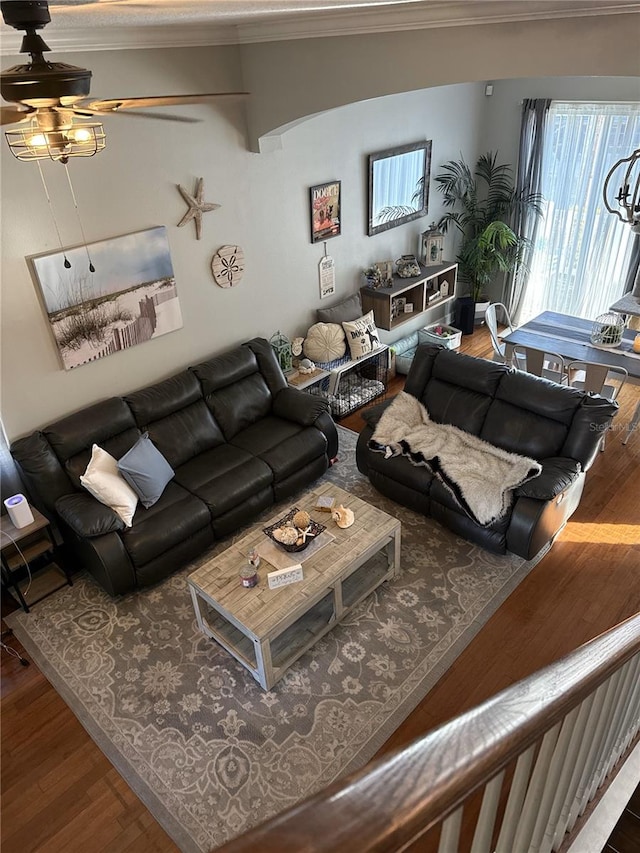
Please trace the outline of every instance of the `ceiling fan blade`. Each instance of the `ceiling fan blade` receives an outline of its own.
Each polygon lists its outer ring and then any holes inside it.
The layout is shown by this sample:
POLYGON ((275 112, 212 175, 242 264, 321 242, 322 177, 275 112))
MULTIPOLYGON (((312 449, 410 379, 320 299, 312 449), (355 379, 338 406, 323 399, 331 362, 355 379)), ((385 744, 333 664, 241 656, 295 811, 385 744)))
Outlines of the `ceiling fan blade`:
POLYGON ((31 116, 34 111, 30 110, 23 110, 12 107, 0 107, 0 124, 4 125, 9 124, 23 122, 31 116))
MULTIPOLYGON (((249 96, 244 92, 197 94, 190 95, 139 97, 118 99, 98 100, 90 101, 86 106, 91 110, 97 113, 115 112, 122 110, 152 107, 158 107, 224 101, 233 101, 249 96)), ((78 105, 81 110, 82 105, 78 105)))
MULTIPOLYGON (((149 118, 158 120, 184 122, 185 123, 198 123, 203 120, 193 117, 189 117, 172 114, 167 114, 157 113, 127 109, 126 113, 121 113, 127 116, 149 118)), ((92 110, 86 107, 80 108, 73 108, 74 115, 90 118, 104 116, 110 113, 99 110, 92 110)))

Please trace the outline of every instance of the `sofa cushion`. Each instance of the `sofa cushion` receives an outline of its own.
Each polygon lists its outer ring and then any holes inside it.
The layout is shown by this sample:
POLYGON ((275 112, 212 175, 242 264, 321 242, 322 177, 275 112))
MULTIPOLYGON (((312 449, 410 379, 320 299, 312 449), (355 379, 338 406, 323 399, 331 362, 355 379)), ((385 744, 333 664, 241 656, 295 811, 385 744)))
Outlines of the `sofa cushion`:
POLYGON ((163 381, 129 394, 124 398, 133 413, 136 423, 141 429, 145 429, 149 423, 159 420, 194 403, 203 397, 200 385, 195 376, 187 369, 163 381))
POLYGON ((116 460, 108 453, 94 443, 91 459, 84 474, 80 478, 81 485, 100 502, 109 507, 119 516, 127 527, 131 526, 133 517, 138 503, 138 496, 135 492, 126 482, 118 470, 116 460))
POLYGON ((237 433, 249 426, 258 422, 269 413, 272 405, 272 395, 262 375, 257 372, 234 384, 218 390, 207 397, 207 404, 215 419, 220 426, 226 440, 230 441, 237 433))
POLYGON ((362 308, 360 292, 358 291, 331 307, 318 309, 316 312, 316 322, 321 323, 333 323, 340 324, 344 322, 352 321, 362 316, 362 308))
POLYGON ((158 421, 148 424, 148 436, 174 470, 189 460, 210 449, 224 444, 224 438, 220 429, 204 401, 199 401, 158 421))
POLYGON ((292 475, 295 471, 314 459, 326 455, 327 449, 326 436, 314 427, 302 427, 293 422, 274 417, 267 417, 237 434, 231 442, 233 446, 238 447, 258 457, 266 463, 273 473, 274 481, 279 482, 292 475))
POLYGON ((176 469, 175 481, 192 493, 196 495, 207 504, 213 518, 223 514, 240 504, 250 499, 253 494, 271 486, 273 479, 271 470, 266 463, 244 450, 229 444, 225 444, 202 454, 176 469))
POLYGON ((534 413, 512 403, 496 399, 491 406, 480 434, 481 438, 505 450, 533 458, 537 460, 559 455, 567 435, 569 427, 548 417, 534 413))
POLYGON ((341 325, 330 323, 316 323, 310 327, 303 345, 304 355, 312 361, 318 363, 328 363, 343 357, 346 351, 346 342, 344 330, 341 325))
POLYGON ((203 528, 210 525, 211 520, 209 511, 205 503, 174 482, 169 482, 161 497, 151 508, 140 507, 135 516, 133 526, 125 531, 122 535, 124 545, 135 567, 142 566, 193 536, 203 528))
POLYGON ((160 497, 169 481, 174 477, 174 471, 164 457, 149 438, 148 433, 144 433, 132 448, 122 457, 118 461, 118 469, 126 481, 136 493, 145 509, 152 506, 160 497))
POLYGON ((484 394, 467 387, 462 387, 434 378, 427 386, 420 400, 429 412, 432 419, 438 423, 451 424, 476 436, 480 434, 492 401, 490 397, 484 394))
POLYGON ((467 518, 480 530, 489 530, 498 532, 504 535, 509 526, 511 515, 511 510, 509 510, 501 517, 496 519, 485 525, 480 525, 465 511, 456 498, 451 490, 439 479, 435 478, 431 486, 430 493, 430 497, 432 504, 437 503, 449 510, 467 518))
POLYGON ((117 458, 129 448, 139 435, 132 413, 123 398, 111 398, 95 404, 62 419, 46 427, 42 431, 59 459, 63 464, 72 457, 86 450, 85 468, 88 462, 93 444, 98 444, 117 458), (109 440, 125 434, 125 438, 119 440, 124 443, 109 445, 109 440))

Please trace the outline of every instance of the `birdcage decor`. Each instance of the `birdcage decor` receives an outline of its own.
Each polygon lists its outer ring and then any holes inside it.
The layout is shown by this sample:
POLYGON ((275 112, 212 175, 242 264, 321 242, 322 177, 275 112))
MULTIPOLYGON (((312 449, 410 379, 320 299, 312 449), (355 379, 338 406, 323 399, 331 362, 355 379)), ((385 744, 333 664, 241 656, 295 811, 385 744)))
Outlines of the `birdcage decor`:
POLYGON ((598 316, 593 323, 590 337, 591 341, 595 346, 611 348, 618 347, 622 340, 624 328, 624 319, 620 314, 612 313, 607 313, 598 316))
POLYGON ((270 344, 273 348, 281 368, 284 372, 292 371, 292 350, 291 343, 288 338, 278 330, 270 339, 270 344))

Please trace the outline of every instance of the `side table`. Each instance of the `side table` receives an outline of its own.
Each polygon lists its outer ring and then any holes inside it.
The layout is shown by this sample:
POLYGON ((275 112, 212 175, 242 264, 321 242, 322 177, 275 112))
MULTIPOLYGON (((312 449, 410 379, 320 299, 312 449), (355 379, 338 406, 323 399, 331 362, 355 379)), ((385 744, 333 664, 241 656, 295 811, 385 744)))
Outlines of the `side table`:
MULTIPOLYGON (((66 569, 62 567, 63 582, 47 590, 27 603, 19 580, 21 567, 27 568, 31 584, 33 584, 33 571, 32 562, 38 558, 48 554, 53 558, 56 550, 56 546, 52 533, 49 520, 34 507, 30 506, 35 521, 23 528, 15 528, 8 515, 0 515, 0 557, 2 584, 14 592, 24 611, 28 613, 31 606, 67 584, 72 585, 71 577, 66 569)), ((61 570, 54 563, 55 570, 61 570)))
POLYGON ((330 371, 318 368, 311 374, 302 374, 296 368, 284 375, 290 387, 296 388, 299 390, 308 391, 321 383, 325 379, 330 376, 330 371))

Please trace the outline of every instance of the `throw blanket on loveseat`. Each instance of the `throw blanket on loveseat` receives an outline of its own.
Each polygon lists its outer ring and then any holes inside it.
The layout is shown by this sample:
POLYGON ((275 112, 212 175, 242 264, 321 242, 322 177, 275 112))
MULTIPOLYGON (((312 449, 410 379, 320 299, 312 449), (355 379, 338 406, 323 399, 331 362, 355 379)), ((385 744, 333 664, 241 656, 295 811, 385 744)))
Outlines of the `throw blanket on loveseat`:
POLYGON ((370 449, 385 453, 387 457, 403 454, 415 465, 426 465, 447 486, 470 517, 482 525, 487 525, 503 516, 511 504, 512 490, 540 474, 542 467, 535 460, 507 452, 451 425, 437 423, 431 420, 425 407, 414 396, 401 391, 382 415, 369 442, 370 449))

